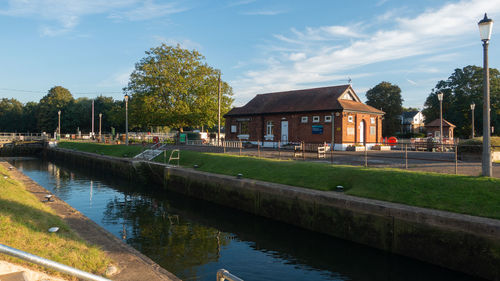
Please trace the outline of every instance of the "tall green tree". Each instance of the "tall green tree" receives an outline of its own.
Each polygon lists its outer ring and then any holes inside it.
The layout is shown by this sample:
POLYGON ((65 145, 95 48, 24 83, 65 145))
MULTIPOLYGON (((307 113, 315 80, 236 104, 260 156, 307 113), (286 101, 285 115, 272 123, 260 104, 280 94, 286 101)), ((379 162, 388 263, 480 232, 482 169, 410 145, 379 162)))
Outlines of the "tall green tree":
MULTIPOLYGON (((455 136, 466 138, 470 137, 471 133, 471 113, 470 104, 475 102, 475 133, 477 136, 482 135, 483 93, 483 71, 482 67, 474 66, 469 65, 461 69, 456 69, 447 80, 442 80, 438 82, 427 98, 424 107, 423 113, 427 121, 425 122, 430 122, 435 119, 439 118, 439 102, 437 98, 437 93, 443 92, 443 118, 457 126, 455 130, 455 136)), ((498 136, 500 128, 500 120, 498 116, 500 113, 500 72, 496 69, 491 68, 490 71, 490 91, 491 113, 491 125, 495 127, 494 132, 498 136)))
MULTIPOLYGON (((69 90, 63 87, 59 86, 55 86, 49 90, 47 95, 40 100, 38 114, 38 129, 45 132, 49 133, 53 132, 57 130, 58 122, 58 111, 61 110, 63 115, 67 113, 63 113, 74 100, 72 95, 69 90)), ((61 130, 62 134, 66 131, 61 130)))
POLYGON ((367 100, 366 104, 370 105, 385 112, 384 119, 382 123, 382 132, 383 136, 391 136, 400 129, 400 120, 398 116, 402 114, 403 110, 402 106, 403 100, 401 96, 401 89, 396 85, 384 81, 380 83, 371 89, 367 91, 366 96, 367 100))
MULTIPOLYGON (((154 125, 164 125, 181 129, 187 126, 196 127, 206 125, 214 125, 217 121, 217 95, 219 71, 207 65, 204 61, 204 57, 196 50, 190 51, 182 48, 178 45, 174 47, 163 44, 146 52, 146 55, 136 66, 124 91, 130 95, 130 113, 132 126, 148 127, 154 125)), ((222 114, 228 111, 232 103, 232 89, 227 83, 223 82, 222 91, 222 114)))
POLYGON ((18 132, 22 130, 23 104, 17 100, 12 98, 11 99, 3 98, 0 101, 0 132, 18 132))

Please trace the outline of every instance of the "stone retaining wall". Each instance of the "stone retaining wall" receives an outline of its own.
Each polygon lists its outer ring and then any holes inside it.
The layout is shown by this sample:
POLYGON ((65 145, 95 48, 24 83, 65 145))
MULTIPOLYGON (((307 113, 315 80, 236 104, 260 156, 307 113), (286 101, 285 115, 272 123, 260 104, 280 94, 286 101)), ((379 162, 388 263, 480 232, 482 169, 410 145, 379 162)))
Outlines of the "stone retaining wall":
POLYGON ((133 180, 147 181, 172 191, 242 210, 248 212, 362 244, 492 280, 500 280, 500 221, 496 220, 422 208, 346 195, 342 193, 320 191, 222 175, 207 173, 191 169, 166 167, 159 163, 137 161, 59 149, 51 149, 46 153, 51 157, 104 171, 133 180))

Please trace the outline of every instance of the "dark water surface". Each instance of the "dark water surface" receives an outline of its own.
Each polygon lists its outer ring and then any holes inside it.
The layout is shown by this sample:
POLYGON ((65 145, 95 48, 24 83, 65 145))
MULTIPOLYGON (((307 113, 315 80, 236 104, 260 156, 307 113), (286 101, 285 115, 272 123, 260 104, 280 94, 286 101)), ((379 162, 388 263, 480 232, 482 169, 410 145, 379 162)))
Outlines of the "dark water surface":
POLYGON ((37 159, 10 161, 22 172, 107 230, 138 250, 183 280, 215 280, 216 271, 222 267, 245 280, 392 280, 475 280, 468 276, 410 259, 394 255, 252 215, 162 190, 160 186, 145 186, 118 180, 105 175, 97 175, 37 159))

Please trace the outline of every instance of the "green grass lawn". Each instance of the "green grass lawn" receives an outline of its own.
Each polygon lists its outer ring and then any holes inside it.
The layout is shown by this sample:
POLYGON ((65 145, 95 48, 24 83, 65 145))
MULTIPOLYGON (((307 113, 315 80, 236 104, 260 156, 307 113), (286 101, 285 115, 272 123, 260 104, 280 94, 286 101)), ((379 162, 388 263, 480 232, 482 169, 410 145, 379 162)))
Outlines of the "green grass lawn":
MULTIPOLYGON (((500 219, 500 179, 421 172, 415 172, 396 169, 368 168, 349 166, 332 165, 324 163, 266 159, 251 157, 189 151, 181 151, 181 166, 192 167, 199 164, 199 170, 218 174, 235 175, 242 173, 244 177, 260 180, 327 191, 333 191, 338 184, 344 186, 347 194, 416 206, 431 208, 492 218, 500 219)), ((164 162, 162 154, 154 160, 160 162, 164 162)))
MULTIPOLYGON (((8 171, 0 165, 0 240, 2 244, 12 247, 95 274, 103 275, 110 262, 105 253, 95 246, 91 246, 77 236, 50 207, 41 202, 32 194, 26 190, 22 184, 10 178, 5 179, 4 176, 8 175, 8 171), (56 233, 49 233, 47 229, 56 225, 61 229, 56 233)), ((61 276, 61 274, 45 268, 4 255, 0 255, 1 259, 25 265, 42 271, 61 276)), ((63 276, 67 279, 72 277, 63 276)))
POLYGON ((108 144, 90 143, 80 142, 66 141, 62 141, 58 143, 58 147, 77 150, 81 151, 94 153, 104 155, 120 157, 126 157, 130 158, 142 152, 144 148, 139 145, 128 145, 130 146, 122 145, 114 145, 108 144))

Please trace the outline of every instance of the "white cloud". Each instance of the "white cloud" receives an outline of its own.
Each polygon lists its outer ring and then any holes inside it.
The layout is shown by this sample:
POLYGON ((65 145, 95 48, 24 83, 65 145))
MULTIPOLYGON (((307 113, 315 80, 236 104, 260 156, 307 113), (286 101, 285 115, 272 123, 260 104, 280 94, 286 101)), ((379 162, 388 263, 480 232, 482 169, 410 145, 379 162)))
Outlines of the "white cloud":
POLYGON ((161 36, 154 36, 154 39, 160 43, 164 43, 168 45, 173 46, 180 45, 182 48, 190 50, 194 49, 198 50, 198 51, 202 49, 202 45, 200 43, 193 41, 189 39, 180 39, 168 38, 161 36))
POLYGON ((230 2, 226 5, 229 7, 238 6, 246 5, 256 2, 256 0, 241 0, 239 1, 228 1, 230 2))
POLYGON ((407 81, 408 82, 413 85, 418 85, 418 83, 410 79, 406 79, 407 81))
POLYGON ((98 83, 97 87, 118 87, 122 88, 127 86, 129 81, 130 75, 134 70, 134 68, 128 68, 123 70, 117 71, 117 72, 110 75, 109 77, 98 83))
POLYGON ((266 16, 272 16, 281 14, 286 13, 286 11, 280 10, 260 10, 258 11, 252 11, 244 12, 241 14, 248 15, 266 16))
POLYGON ((447 4, 435 9, 430 9, 414 17, 399 17, 392 20, 391 27, 368 32, 364 25, 340 25, 316 27, 307 27, 303 32, 292 28, 290 35, 273 35, 280 42, 271 44, 270 51, 265 54, 270 62, 258 70, 248 71, 241 77, 232 82, 234 86, 237 99, 247 99, 258 93, 299 88, 304 85, 327 83, 334 77, 345 77, 345 73, 360 69, 366 65, 417 56, 437 56, 456 48, 464 38, 477 36, 477 22, 482 16, 485 10, 492 14, 500 12, 500 1, 480 0, 465 0, 455 3, 447 4), (277 46, 283 50, 277 52, 277 46))
POLYGON ((142 0, 108 0, 104 1, 100 0, 9 0, 6 8, 0 10, 0 15, 8 16, 33 18, 42 22, 40 32, 42 36, 54 36, 66 33, 74 29, 79 23, 82 17, 97 14, 108 14, 110 18, 130 20, 145 20, 165 16, 169 14, 181 12, 187 9, 171 1, 166 3, 158 4, 152 0, 140 1, 142 0))

